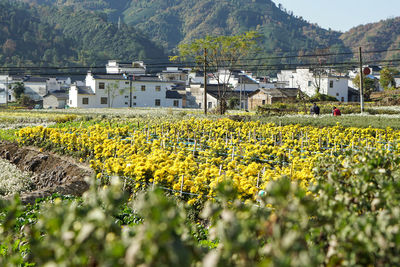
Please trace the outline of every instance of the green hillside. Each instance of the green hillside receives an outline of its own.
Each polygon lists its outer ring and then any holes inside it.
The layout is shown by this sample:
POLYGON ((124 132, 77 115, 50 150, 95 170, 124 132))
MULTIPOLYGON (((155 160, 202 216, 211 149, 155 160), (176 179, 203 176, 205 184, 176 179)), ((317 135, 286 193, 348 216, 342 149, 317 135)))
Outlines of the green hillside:
POLYGON ((174 49, 180 42, 184 42, 207 35, 229 35, 242 33, 249 30, 257 30, 265 34, 265 47, 283 51, 294 48, 310 49, 319 48, 342 43, 339 39, 340 33, 323 29, 316 25, 311 24, 287 11, 282 7, 278 7, 270 0, 223 0, 219 1, 211 0, 121 0, 114 1, 108 0, 25 0, 32 3, 43 4, 52 4, 59 7, 67 6, 76 10, 82 10, 101 11, 109 15, 112 20, 117 21, 119 16, 127 24, 141 29, 144 33, 160 43, 169 50, 174 49))
POLYGON ((63 6, 59 7, 42 5, 31 6, 21 3, 12 3, 8 1, 0 0, 0 65, 40 65, 90 64, 103 63, 108 59, 130 60, 152 58, 166 58, 163 49, 153 43, 139 30, 122 23, 120 27, 115 23, 109 22, 107 16, 103 13, 63 6))
POLYGON ((134 0, 123 13, 125 22, 137 26, 169 50, 173 49, 177 44, 208 35, 229 35, 242 33, 249 30, 257 30, 263 33, 263 51, 269 51, 306 50, 330 46, 335 44, 342 45, 339 39, 340 33, 322 29, 303 20, 278 7, 271 0, 232 0, 226 1, 203 0, 199 1, 191 0, 154 0, 146 1, 134 0))
MULTIPOLYGON (((282 64, 333 62, 349 60, 349 56, 341 56, 321 58, 295 58, 291 57, 270 59, 275 56, 288 56, 318 53, 347 52, 360 45, 364 46, 369 50, 385 50, 399 47, 399 38, 400 18, 393 19, 357 27, 345 33, 324 29, 308 22, 270 0, 102 0, 23 0, 36 8, 25 11, 35 23, 47 25, 51 29, 48 33, 63 39, 68 47, 63 49, 55 44, 57 38, 48 38, 47 47, 56 51, 47 53, 47 58, 72 60, 80 62, 91 63, 111 58, 127 59, 140 58, 164 58, 164 53, 173 54, 178 44, 209 35, 235 35, 251 30, 256 30, 261 34, 259 51, 252 57, 260 60, 249 63, 255 65, 276 65, 276 69, 282 64), (118 20, 122 23, 118 31, 118 20)), ((394 51, 389 53, 371 54, 365 59, 389 59, 398 57, 398 52, 394 51)), ((7 38, 2 36, 3 47, 7 38)), ((40 42, 41 38, 34 38, 35 42, 40 42)), ((32 33, 38 35, 34 28, 32 33)))

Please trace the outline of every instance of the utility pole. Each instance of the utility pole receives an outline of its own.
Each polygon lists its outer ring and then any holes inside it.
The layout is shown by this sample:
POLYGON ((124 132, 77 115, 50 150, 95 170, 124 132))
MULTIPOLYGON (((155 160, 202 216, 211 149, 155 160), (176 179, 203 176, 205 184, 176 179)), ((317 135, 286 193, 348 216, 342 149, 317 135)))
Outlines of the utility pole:
POLYGON ((129 76, 130 88, 130 93, 129 97, 130 101, 129 104, 130 108, 132 108, 132 82, 134 77, 133 76, 129 76))
POLYGON ((362 54, 362 49, 363 48, 359 47, 359 53, 360 73, 360 101, 361 113, 363 113, 364 109, 364 103, 363 92, 364 91, 363 84, 363 71, 362 54))
POLYGON ((6 80, 5 95, 5 100, 6 108, 8 108, 8 96, 9 98, 8 93, 8 76, 7 74, 6 80))
POLYGON ((204 74, 204 114, 207 115, 207 50, 208 49, 204 48, 204 70, 203 68, 204 74))
POLYGON ((239 103, 240 107, 240 110, 242 110, 242 91, 243 77, 242 75, 238 76, 240 77, 240 99, 239 103))

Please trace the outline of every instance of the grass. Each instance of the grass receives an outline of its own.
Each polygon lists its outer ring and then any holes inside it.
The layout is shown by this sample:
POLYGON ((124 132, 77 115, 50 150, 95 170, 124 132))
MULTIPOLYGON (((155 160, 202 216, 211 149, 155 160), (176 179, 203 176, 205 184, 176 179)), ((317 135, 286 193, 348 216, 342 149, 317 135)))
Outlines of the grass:
POLYGON ((306 126, 323 127, 334 126, 338 123, 345 127, 350 127, 367 128, 370 126, 374 128, 378 128, 383 129, 389 127, 393 129, 400 129, 400 115, 368 115, 352 114, 350 115, 345 115, 337 117, 333 117, 332 115, 323 115, 316 117, 309 115, 292 115, 277 117, 257 117, 259 116, 252 117, 252 120, 258 120, 264 123, 274 123, 278 125, 300 124, 306 126))
MULTIPOLYGON (((136 109, 80 109, 58 110, 4 110, 0 111, 0 140, 16 141, 14 133, 21 127, 42 125, 53 127, 64 127, 70 125, 77 127, 87 127, 96 123, 115 125, 124 125, 141 124, 145 121, 150 122, 156 122, 162 120, 177 120, 190 117, 216 119, 226 117, 257 121, 264 123, 274 123, 278 125, 300 124, 306 126, 323 127, 334 126, 338 123, 345 127, 355 127, 364 128, 371 127, 384 129, 390 127, 393 129, 400 129, 400 115, 394 115, 384 114, 374 115, 346 114, 339 117, 334 117, 330 115, 323 115, 316 117, 309 115, 262 116, 258 116, 251 112, 229 111, 225 116, 213 115, 204 116, 200 110, 180 109, 165 109, 140 108, 136 109)), ((396 107, 388 107, 384 108, 378 108, 381 113, 387 109, 389 114, 394 111, 400 112, 400 109, 396 107)))
POLYGON ((17 137, 16 138, 15 133, 19 130, 17 129, 5 129, 7 130, 0 129, 0 140, 3 140, 12 142, 16 141, 17 137))

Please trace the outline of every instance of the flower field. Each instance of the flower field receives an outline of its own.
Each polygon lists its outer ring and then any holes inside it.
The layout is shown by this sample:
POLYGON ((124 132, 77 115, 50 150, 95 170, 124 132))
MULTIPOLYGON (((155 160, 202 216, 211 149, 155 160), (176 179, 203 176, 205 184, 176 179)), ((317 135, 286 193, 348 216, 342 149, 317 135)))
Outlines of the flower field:
POLYGON ((339 124, 333 127, 318 127, 294 125, 280 126, 273 124, 262 124, 258 122, 239 122, 228 119, 211 120, 190 118, 182 120, 146 121, 139 120, 135 123, 127 123, 112 127, 101 124, 75 127, 71 126, 59 128, 31 127, 25 128, 17 132, 18 142, 24 145, 34 145, 49 148, 56 148, 65 153, 78 152, 82 160, 90 161, 91 167, 97 172, 97 177, 106 180, 111 176, 117 175, 126 179, 126 183, 135 191, 156 185, 181 196, 190 203, 194 203, 198 200, 215 196, 215 189, 219 183, 229 180, 233 182, 242 200, 255 200, 260 192, 270 181, 275 180, 284 175, 289 177, 306 189, 313 180, 313 170, 316 161, 326 158, 336 158, 341 159, 346 152, 367 148, 394 153, 399 153, 400 149, 398 142, 400 131, 389 129, 361 128, 343 127, 339 124))
MULTIPOLYGON (((290 116, 266 118, 262 121, 236 121, 228 118, 170 114, 155 116, 116 113, 110 114, 74 114, 72 110, 67 114, 46 111, 25 119, 17 113, 1 120, 11 128, 0 131, 0 139, 16 141, 22 146, 37 146, 43 154, 51 151, 73 157, 91 166, 96 171, 96 178, 92 177, 90 190, 81 197, 57 195, 38 200, 32 205, 23 205, 17 200, 0 200, 0 266, 6 266, 89 266, 349 266, 398 266, 400 262, 400 229, 397 224, 400 219, 400 131, 397 125, 398 116, 345 115, 340 118, 328 116, 290 116), (29 126, 21 129, 24 123, 29 126)), ((30 179, 24 175, 19 181, 23 184, 30 179)))
POLYGON ((30 173, 21 171, 16 167, 5 160, 0 159, 0 196, 7 196, 13 194, 22 192, 27 191, 32 187, 32 183, 29 179, 30 173))

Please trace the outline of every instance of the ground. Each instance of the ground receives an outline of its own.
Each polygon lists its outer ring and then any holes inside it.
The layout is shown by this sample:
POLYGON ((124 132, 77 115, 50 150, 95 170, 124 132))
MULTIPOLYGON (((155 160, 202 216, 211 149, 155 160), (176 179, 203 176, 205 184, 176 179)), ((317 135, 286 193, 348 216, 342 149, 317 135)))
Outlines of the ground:
POLYGON ((35 201, 35 198, 41 198, 49 196, 55 193, 67 195, 80 195, 89 188, 84 178, 93 175, 93 171, 88 167, 82 164, 79 164, 70 158, 64 157, 47 152, 41 152, 37 149, 30 147, 21 147, 14 143, 6 142, 0 142, 0 157, 8 160, 22 170, 32 172, 32 176, 31 178, 35 185, 35 189, 31 192, 21 195, 22 202, 27 203, 31 203, 35 201))

